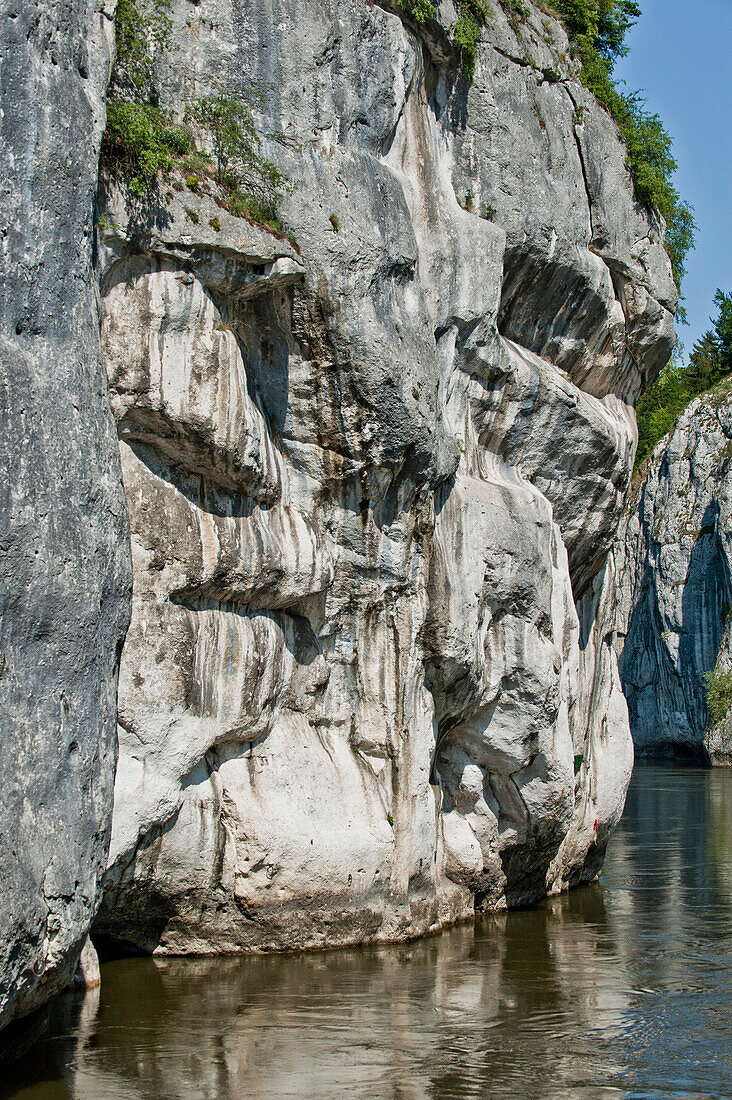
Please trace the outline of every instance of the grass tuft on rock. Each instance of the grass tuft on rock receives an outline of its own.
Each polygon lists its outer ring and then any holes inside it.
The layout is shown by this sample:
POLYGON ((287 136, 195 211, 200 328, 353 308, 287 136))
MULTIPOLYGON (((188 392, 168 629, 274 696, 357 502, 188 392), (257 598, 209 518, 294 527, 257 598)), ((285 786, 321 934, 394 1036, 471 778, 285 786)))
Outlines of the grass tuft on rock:
POLYGON ((707 689, 707 704, 709 712, 709 720, 712 725, 716 725, 724 720, 732 707, 732 670, 724 669, 718 661, 714 669, 706 673, 704 677, 707 689))

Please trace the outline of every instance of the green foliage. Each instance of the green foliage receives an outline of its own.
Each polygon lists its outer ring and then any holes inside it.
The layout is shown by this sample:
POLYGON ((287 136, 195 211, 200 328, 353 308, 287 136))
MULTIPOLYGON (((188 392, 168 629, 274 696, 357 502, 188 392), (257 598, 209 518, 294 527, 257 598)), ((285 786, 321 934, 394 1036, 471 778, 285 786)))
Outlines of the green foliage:
POLYGON ((621 92, 612 75, 616 60, 628 53, 624 37, 641 13, 639 5, 633 0, 552 0, 563 20, 569 36, 582 62, 581 79, 614 118, 627 149, 627 162, 634 181, 637 198, 660 212, 667 224, 666 245, 672 264, 676 283, 680 287, 685 271, 685 258, 694 241, 695 226, 692 209, 681 197, 672 181, 677 165, 672 153, 672 140, 657 114, 648 113, 641 94, 621 92))
POLYGON ((401 6, 414 21, 419 23, 423 23, 430 19, 435 19, 437 14, 434 5, 428 0, 401 0, 401 6))
POLYGON ((704 678, 707 686, 707 702, 710 722, 715 725, 724 719, 732 706, 732 670, 726 670, 721 667, 718 661, 713 670, 705 674, 704 678))
POLYGON ((529 17, 530 12, 526 5, 519 0, 500 0, 502 7, 509 17, 515 17, 520 20, 524 20, 529 17))
POLYGON ((150 80, 155 52, 168 47, 172 28, 172 21, 169 15, 171 0, 118 0, 115 12, 115 30, 116 48, 112 82, 116 85, 128 83, 139 90, 150 80))
MULTIPOLYGON (((126 175, 132 194, 140 200, 153 189, 159 173, 165 175, 175 166, 185 173, 187 187, 196 194, 201 191, 201 180, 213 175, 212 157, 196 148, 189 129, 176 124, 159 110, 152 80, 155 55, 170 47, 173 23, 170 17, 171 0, 118 0, 115 15, 116 48, 103 149, 108 166, 126 175)), ((250 108, 244 101, 222 96, 200 98, 190 106, 185 116, 209 137, 214 151, 216 180, 227 193, 229 210, 280 230, 275 208, 288 184, 284 174, 260 153, 261 142, 250 108)), ((186 212, 191 221, 199 221, 196 212, 186 207, 186 212)), ((432 7, 426 0, 414 0, 419 7, 432 7)), ((213 228, 220 229, 219 219, 209 220, 213 228)), ((179 191, 183 186, 176 181, 173 186, 179 191)))
POLYGON ((553 5, 562 17, 571 40, 585 39, 612 64, 617 57, 626 55, 625 35, 641 14, 639 5, 631 0, 553 0, 553 5))
POLYGON ((288 181, 275 164, 260 154, 261 142, 250 107, 243 100, 220 95, 199 99, 188 108, 187 116, 207 134, 212 144, 218 182, 230 191, 235 206, 246 209, 250 216, 255 217, 254 210, 262 214, 266 224, 276 221, 276 208, 288 186, 288 181))
POLYGON ((228 199, 226 204, 229 212, 236 216, 248 218, 276 232, 283 232, 283 226, 278 216, 275 204, 261 201, 257 196, 243 192, 237 188, 233 188, 229 193, 228 199))
POLYGON ((458 19, 453 30, 453 43, 460 51, 463 66, 468 76, 472 80, 474 72, 481 27, 491 15, 491 10, 487 0, 457 0, 458 19))
POLYGON ((167 174, 179 158, 193 148, 192 137, 185 128, 171 123, 158 108, 147 104, 113 101, 108 104, 106 130, 104 135, 103 150, 108 163, 115 168, 123 170, 128 178, 130 189, 137 198, 142 198, 154 183, 158 173, 167 174))
MULTIPOLYGON (((187 188, 198 195, 201 190, 201 180, 214 175, 228 196, 225 205, 232 214, 249 218, 279 232, 283 228, 277 216, 277 205, 289 185, 286 178, 273 163, 260 155, 261 139, 257 132, 251 110, 243 101, 219 96, 200 99, 189 107, 187 115, 211 139, 215 157, 196 149, 190 129, 173 123, 156 105, 112 99, 108 105, 107 126, 103 141, 103 153, 108 166, 126 176, 132 195, 142 200, 153 188, 159 174, 167 175, 175 166, 184 173, 187 188)), ((192 210, 185 208, 189 218, 195 221, 192 210)), ((183 186, 176 180, 175 189, 180 190, 183 186)))
POLYGON ((460 13, 453 32, 453 41, 461 52, 464 66, 468 75, 472 78, 474 72, 480 29, 476 20, 470 11, 465 10, 460 13))
POLYGON ((723 293, 719 288, 715 293, 714 301, 718 309, 718 317, 713 323, 713 331, 717 341, 718 353, 721 366, 725 374, 732 371, 732 292, 723 293))
MULTIPOLYGON (((463 65, 469 77, 473 76, 481 27, 491 15, 491 9, 488 0, 457 0, 456 5, 458 16, 453 32, 453 43, 460 52, 463 65)), ((424 23, 437 17, 437 11, 431 0, 399 0, 402 8, 416 23, 424 23)))
POLYGON ((718 311, 711 328, 694 345, 686 368, 674 359, 664 368, 656 382, 639 399, 637 410, 639 438, 636 466, 650 454, 660 439, 672 429, 676 419, 693 398, 710 389, 732 373, 732 292, 725 293, 718 289, 715 294, 714 301, 718 311))

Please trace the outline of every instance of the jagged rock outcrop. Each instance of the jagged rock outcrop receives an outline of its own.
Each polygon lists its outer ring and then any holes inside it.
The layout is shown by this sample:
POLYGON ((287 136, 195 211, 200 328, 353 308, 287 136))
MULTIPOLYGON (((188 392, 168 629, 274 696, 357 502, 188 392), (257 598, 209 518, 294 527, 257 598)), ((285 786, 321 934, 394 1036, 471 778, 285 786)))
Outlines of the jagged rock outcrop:
POLYGON ((0 724, 0 1026, 41 1004, 70 980, 98 903, 108 850, 116 747, 115 723, 117 662, 129 615, 129 534, 100 341, 99 313, 92 264, 93 214, 112 24, 86 0, 40 0, 36 3, 0 3, 0 67, 2 72, 0 220, 3 275, 0 296, 0 724))
POLYGON ((517 36, 498 4, 483 32, 472 86, 448 38, 457 13, 447 0, 438 6, 441 24, 411 25, 399 6, 354 0, 283 0, 276 5, 215 0, 200 6, 173 0, 174 51, 156 62, 160 105, 180 118, 190 99, 213 92, 258 93, 261 132, 280 135, 265 148, 296 185, 282 208, 299 247, 219 210, 214 198, 171 177, 156 209, 139 209, 114 178, 102 181, 100 256, 104 343, 132 526, 135 602, 120 671, 118 768, 110 865, 97 930, 160 953, 285 948, 413 936, 486 907, 525 902, 593 876, 623 805, 633 753, 614 651, 614 563, 610 551, 629 482, 636 434, 631 404, 671 351, 676 294, 658 223, 636 203, 613 122, 578 82, 561 25, 534 8, 517 36))
POLYGON ((672 433, 656 446, 642 484, 630 505, 619 534, 619 588, 626 629, 620 637, 620 670, 629 707, 631 728, 637 751, 643 755, 695 757, 723 765, 732 762, 732 735, 727 722, 708 730, 707 686, 704 677, 719 662, 729 668, 732 597, 732 475, 729 468, 732 455, 732 398, 724 382, 717 390, 694 400, 677 421, 672 433))

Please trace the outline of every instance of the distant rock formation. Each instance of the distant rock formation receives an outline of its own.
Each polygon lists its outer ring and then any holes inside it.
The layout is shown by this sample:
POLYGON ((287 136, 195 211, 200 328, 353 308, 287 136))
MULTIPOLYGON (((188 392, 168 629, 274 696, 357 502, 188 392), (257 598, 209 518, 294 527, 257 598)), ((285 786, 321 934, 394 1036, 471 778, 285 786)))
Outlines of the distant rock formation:
MULTIPOLYGON (((659 224, 637 203, 613 122, 579 83, 561 25, 532 7, 518 37, 498 5, 484 30, 471 85, 445 32, 409 23, 400 6, 351 0, 280 0, 277 6, 216 0, 201 7, 173 0, 174 50, 158 60, 155 78, 161 108, 181 118, 185 103, 218 90, 258 94, 266 151, 296 185, 281 209, 298 246, 221 211, 213 192, 174 173, 154 209, 141 210, 118 180, 102 180, 99 252, 104 342, 131 521, 135 583, 133 616, 122 659, 119 704, 119 755, 109 873, 96 930, 159 953, 303 947, 413 936, 488 907, 525 903, 595 875, 630 781, 632 747, 616 663, 613 544, 630 477, 636 438, 632 402, 670 354, 676 294, 659 224)), ((447 0, 438 9, 448 32, 457 14, 447 0)))
POLYGON ((0 1026, 42 1003, 70 981, 98 904, 108 848, 116 751, 115 727, 117 664, 130 609, 129 533, 114 429, 100 349, 99 311, 92 262, 93 220, 99 146, 104 125, 104 94, 108 77, 110 20, 98 14, 94 0, 11 2, 0 5, 0 66, 2 73, 0 221, 3 275, 0 285, 0 911, 0 1026))
POLYGON ((619 535, 619 589, 628 634, 620 640, 620 667, 636 751, 643 755, 696 758, 718 764, 732 764, 732 731, 728 720, 708 729, 707 685, 704 678, 720 659, 720 668, 730 667, 730 613, 732 609, 732 473, 732 395, 724 382, 717 390, 694 400, 678 420, 672 433, 658 444, 649 462, 646 476, 628 511, 619 535))

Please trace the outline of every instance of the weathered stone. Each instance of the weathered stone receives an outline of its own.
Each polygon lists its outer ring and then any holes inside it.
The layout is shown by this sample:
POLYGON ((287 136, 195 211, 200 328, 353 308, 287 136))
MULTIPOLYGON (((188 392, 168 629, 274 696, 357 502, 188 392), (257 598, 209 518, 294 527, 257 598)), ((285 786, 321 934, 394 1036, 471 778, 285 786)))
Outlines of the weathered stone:
POLYGON ((0 65, 2 73, 0 218, 3 276, 0 292, 0 678, 0 1026, 36 1007, 70 981, 98 902, 108 850, 114 770, 117 661, 129 614, 129 537, 116 442, 100 348, 99 314, 92 265, 93 210, 109 57, 109 21, 90 0, 9 3, 0 1, 0 65))
MULTIPOLYGON (((106 218, 100 249, 104 343, 131 517, 135 585, 133 619, 121 662, 119 752, 110 866, 98 930, 159 953, 301 947, 413 936, 486 907, 523 903, 596 875, 630 777, 632 748, 614 651, 614 561, 609 555, 629 482, 636 434, 630 403, 670 351, 675 294, 660 225, 635 201, 622 147, 609 118, 578 83, 561 25, 533 8, 519 40, 499 6, 484 29, 472 86, 438 24, 412 28, 397 5, 344 0, 281 0, 277 6, 214 0, 201 7, 173 0, 175 51, 158 61, 156 84, 162 106, 181 117, 188 99, 213 92, 260 95, 256 108, 267 152, 296 183, 281 212, 300 249, 240 219, 218 217, 212 197, 163 186, 158 207, 145 215, 108 179, 100 196, 106 218)), ((439 17, 449 32, 456 9, 443 1, 439 17)))
POLYGON ((706 673, 713 669, 719 656, 722 668, 730 666, 730 612, 732 608, 732 478, 729 467, 732 456, 732 400, 724 385, 720 390, 696 399, 679 418, 672 433, 657 445, 638 493, 629 508, 619 534, 620 589, 625 625, 620 666, 636 749, 641 755, 695 757, 721 764, 732 762, 732 734, 728 721, 713 729, 707 729, 708 719, 706 673))
POLYGON ((73 980, 74 985, 83 987, 86 991, 95 989, 101 985, 101 976, 99 960, 96 950, 90 938, 86 937, 82 948, 78 964, 73 980))

